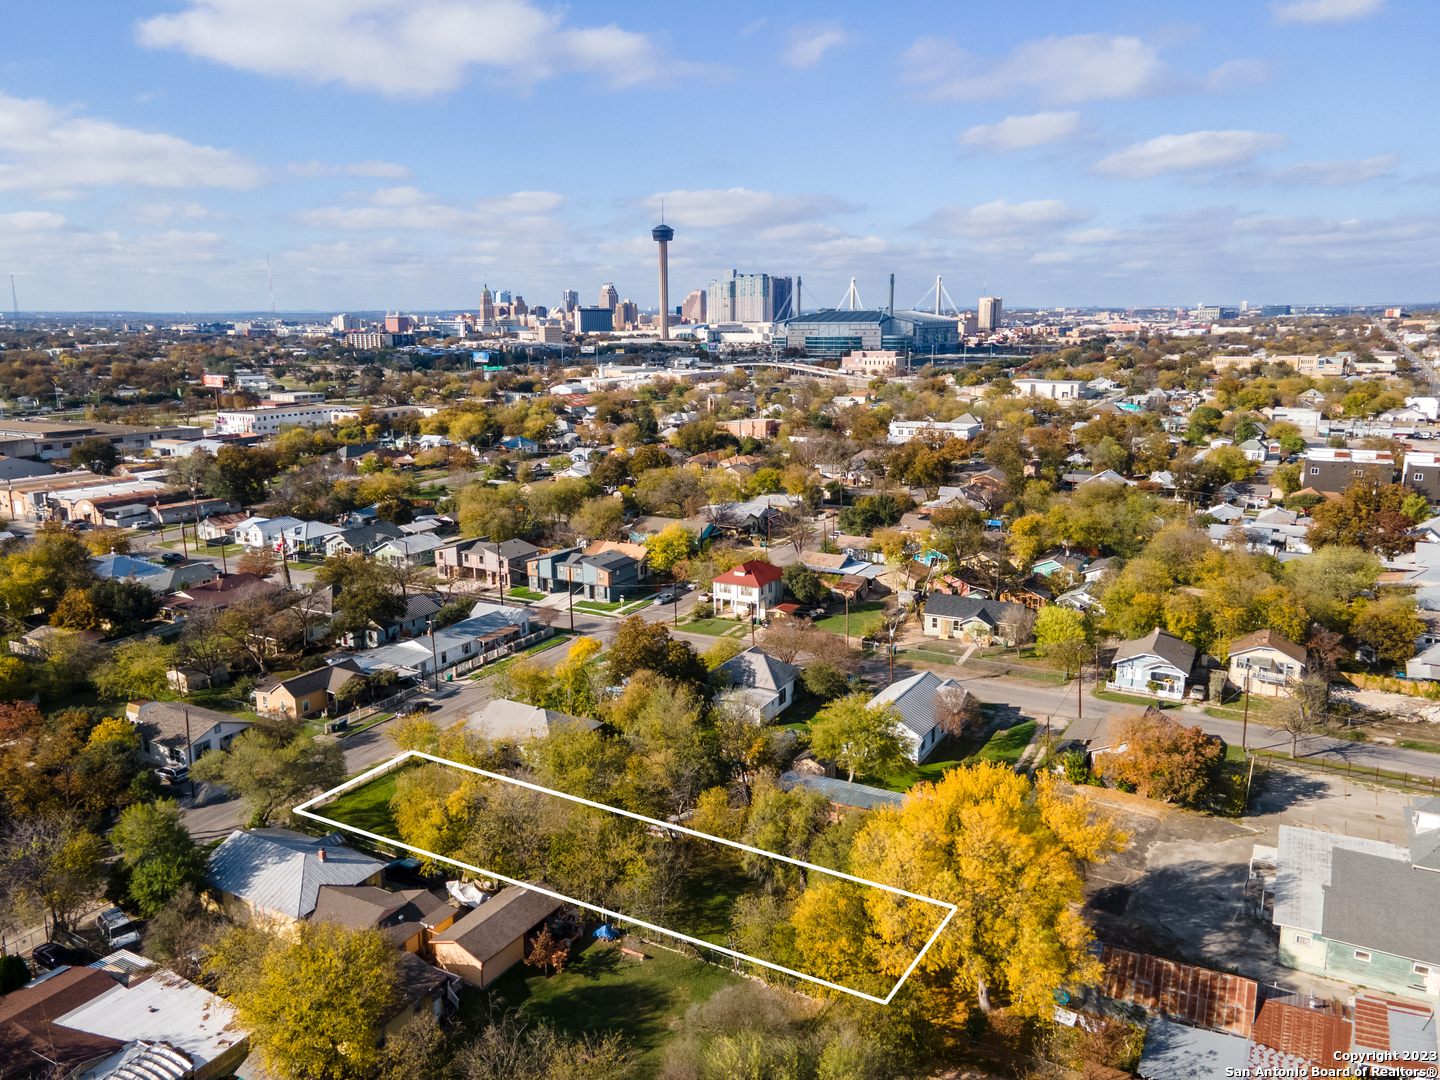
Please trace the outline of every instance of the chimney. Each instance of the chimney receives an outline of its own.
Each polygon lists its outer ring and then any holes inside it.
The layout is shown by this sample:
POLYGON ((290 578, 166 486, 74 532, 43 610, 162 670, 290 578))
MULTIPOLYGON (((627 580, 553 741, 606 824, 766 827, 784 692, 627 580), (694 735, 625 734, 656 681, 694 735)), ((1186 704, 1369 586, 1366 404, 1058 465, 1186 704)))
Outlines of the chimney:
POLYGON ((317 850, 317 857, 320 862, 327 862, 327 851, 323 846, 317 850))

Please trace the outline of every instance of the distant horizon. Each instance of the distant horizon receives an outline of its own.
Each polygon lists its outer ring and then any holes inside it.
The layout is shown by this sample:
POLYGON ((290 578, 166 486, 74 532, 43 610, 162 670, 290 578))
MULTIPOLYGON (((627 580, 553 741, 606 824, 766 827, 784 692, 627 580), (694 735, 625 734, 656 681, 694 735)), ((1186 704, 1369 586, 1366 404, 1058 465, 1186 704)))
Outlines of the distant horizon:
POLYGON ((896 306, 912 306, 942 274, 950 297, 1025 296, 1023 307, 1148 307, 1309 297, 1362 297, 1310 306, 1377 306, 1376 298, 1440 290, 1440 145, 1424 135, 1423 102, 1436 99, 1440 6, 1404 0, 1218 0, 1202 9, 1173 0, 1002 5, 953 28, 919 2, 875 11, 851 0, 746 14, 626 0, 598 9, 514 0, 441 0, 428 6, 359 0, 285 6, 250 0, 123 0, 100 6, 63 1, 13 10, 0 82, 0 308, 12 273, 22 311, 54 313, 473 309, 486 282, 550 307, 566 286, 592 299, 603 281, 646 310, 658 304, 656 222, 675 229, 668 250, 672 306, 728 269, 804 278, 804 307, 838 306, 852 277, 872 304, 900 268, 896 306))

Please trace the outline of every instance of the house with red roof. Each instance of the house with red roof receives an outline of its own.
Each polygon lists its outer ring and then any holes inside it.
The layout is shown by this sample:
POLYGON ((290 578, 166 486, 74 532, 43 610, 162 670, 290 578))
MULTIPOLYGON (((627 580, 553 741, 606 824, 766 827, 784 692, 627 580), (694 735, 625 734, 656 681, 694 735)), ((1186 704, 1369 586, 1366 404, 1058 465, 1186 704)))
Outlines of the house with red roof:
POLYGON ((749 561, 715 577, 711 586, 717 613, 728 610, 738 617, 766 618, 770 608, 777 606, 783 600, 782 569, 765 562, 749 561))

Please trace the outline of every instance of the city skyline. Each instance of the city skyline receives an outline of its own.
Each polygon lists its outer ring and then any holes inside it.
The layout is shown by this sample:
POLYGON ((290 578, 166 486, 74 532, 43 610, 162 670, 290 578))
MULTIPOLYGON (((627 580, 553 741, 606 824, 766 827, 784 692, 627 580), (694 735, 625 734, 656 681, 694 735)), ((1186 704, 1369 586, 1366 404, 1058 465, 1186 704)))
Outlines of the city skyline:
POLYGON ((1440 19, 1431 7, 1397 0, 1303 0, 1207 6, 1202 23, 1178 4, 1104 3, 985 12, 962 39, 927 24, 928 9, 901 7, 879 24, 857 5, 802 5, 782 16, 713 29, 702 14, 631 2, 595 14, 546 10, 520 2, 339 0, 305 16, 269 0, 151 0, 147 3, 38 5, 14 12, 0 82, 0 276, 14 274, 21 311, 267 311, 271 279, 279 310, 473 310, 487 281, 551 308, 570 288, 589 298, 607 280, 644 310, 657 307, 655 225, 669 224, 670 309, 728 271, 805 279, 805 309, 838 305, 853 276, 867 305, 884 307, 888 274, 897 273, 896 308, 913 306, 939 273, 962 310, 986 294, 1006 297, 1006 308, 1264 303, 1359 304, 1420 301, 1437 292, 1440 164, 1414 105, 1434 98, 1428 59, 1440 19), (740 100, 762 79, 782 119, 772 130, 716 127, 715 100, 740 100), (595 107, 631 119, 624 139, 582 120, 595 107))

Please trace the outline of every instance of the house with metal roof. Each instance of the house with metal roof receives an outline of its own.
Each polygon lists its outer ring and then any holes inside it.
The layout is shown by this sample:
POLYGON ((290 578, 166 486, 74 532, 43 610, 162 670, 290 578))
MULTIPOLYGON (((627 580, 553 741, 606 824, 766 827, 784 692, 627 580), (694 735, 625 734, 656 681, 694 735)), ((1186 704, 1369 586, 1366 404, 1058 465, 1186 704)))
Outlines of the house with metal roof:
POLYGON ((1409 847, 1288 826, 1280 826, 1272 920, 1280 929, 1279 961, 1285 966, 1408 997, 1440 998, 1440 799, 1427 798, 1406 809, 1409 847))
POLYGON ((945 695, 950 707, 963 714, 969 707, 973 699, 963 685, 953 678, 942 678, 934 673, 927 671, 893 683, 876 695, 866 705, 871 709, 892 708, 898 714, 902 735, 909 745, 908 756, 917 763, 923 762, 940 744, 946 734, 939 724, 936 712, 936 695, 945 695))
POLYGON ((758 647, 752 646, 717 667, 712 677, 726 686, 725 695, 741 701, 752 714, 761 717, 767 722, 773 720, 795 700, 795 685, 802 669, 771 656, 758 647))
POLYGON ((840 812, 853 809, 868 810, 883 806, 900 807, 905 799, 903 794, 845 780, 797 771, 788 771, 780 775, 780 785, 787 790, 800 788, 821 794, 840 812))
POLYGON ((432 941, 436 963, 446 971, 456 974, 473 986, 485 987, 526 956, 536 935, 553 921, 566 905, 545 894, 515 886, 508 886, 455 922, 432 941))
POLYGON ((1198 655, 1195 646, 1158 628, 1143 638, 1124 642, 1118 647, 1113 662, 1113 673, 1106 686, 1109 690, 1141 694, 1173 700, 1183 700, 1188 683, 1195 677, 1198 655))
POLYGON ((296 921, 310 916, 316 909, 321 885, 379 885, 385 863, 348 847, 338 832, 320 839, 279 827, 235 831, 210 855, 205 880, 232 918, 242 922, 271 919, 296 921))
POLYGON ((933 593, 927 598, 922 619, 922 631, 928 636, 987 644, 996 641, 1008 645, 1013 643, 1014 635, 1010 627, 1012 621, 1022 619, 1027 605, 971 596, 960 596, 943 593, 933 593))
POLYGON ((327 536, 325 540, 325 552, 328 558, 339 554, 367 554, 375 547, 386 540, 400 538, 406 535, 398 526, 388 522, 369 519, 366 524, 348 528, 341 532, 327 536))
POLYGON ((477 603, 474 607, 470 618, 430 634, 355 653, 352 658, 366 671, 394 670, 403 675, 425 677, 458 665, 494 654, 529 635, 531 631, 531 613, 529 608, 477 603))
POLYGON ((62 967, 0 997, 0 1074, 8 1080, 51 1080, 57 1067, 68 1073, 87 1063, 123 1051, 125 1039, 96 1034, 59 1024, 58 1019, 113 988, 116 983, 104 972, 90 968, 62 967))
POLYGON ((404 535, 382 541, 369 552, 376 561, 393 566, 415 567, 435 564, 435 551, 446 545, 442 539, 430 534, 422 534, 413 536, 404 535))

